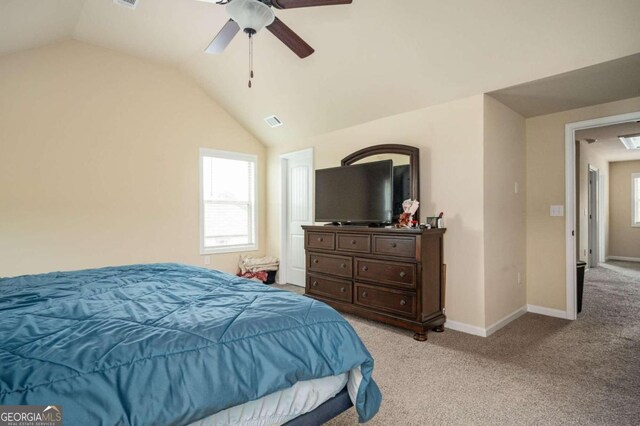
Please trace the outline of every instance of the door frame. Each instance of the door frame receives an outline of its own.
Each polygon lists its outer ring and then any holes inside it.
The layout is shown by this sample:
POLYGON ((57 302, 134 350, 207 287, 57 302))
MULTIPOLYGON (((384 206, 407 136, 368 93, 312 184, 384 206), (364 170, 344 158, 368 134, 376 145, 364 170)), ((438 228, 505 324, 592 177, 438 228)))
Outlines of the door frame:
POLYGON ((587 165, 589 183, 587 200, 588 208, 588 215, 593 215, 593 222, 591 222, 591 218, 588 218, 588 239, 587 249, 590 250, 593 246, 595 253, 588 252, 588 268, 597 267, 600 260, 601 247, 600 246, 600 204, 602 195, 600 192, 600 169, 591 164, 587 165), (591 263, 592 258, 596 258, 595 265, 591 263), (590 181, 593 173, 594 178, 593 182, 590 181))
MULTIPOLYGON (((288 216, 288 162, 291 157, 304 153, 308 153, 311 161, 312 169, 314 165, 314 151, 312 147, 306 149, 290 152, 280 155, 281 182, 280 193, 280 248, 280 260, 277 284, 287 284, 288 250, 288 233, 289 229, 288 216)), ((312 173, 309 182, 309 188, 311 196, 311 204, 310 204, 312 219, 312 223, 314 218, 315 186, 314 174, 312 173)))
POLYGON ((640 111, 604 117, 565 124, 565 200, 566 210, 565 221, 566 257, 566 318, 574 321, 577 317, 576 260, 576 238, 575 234, 576 216, 576 159, 575 132, 579 130, 629 122, 640 120, 640 111))

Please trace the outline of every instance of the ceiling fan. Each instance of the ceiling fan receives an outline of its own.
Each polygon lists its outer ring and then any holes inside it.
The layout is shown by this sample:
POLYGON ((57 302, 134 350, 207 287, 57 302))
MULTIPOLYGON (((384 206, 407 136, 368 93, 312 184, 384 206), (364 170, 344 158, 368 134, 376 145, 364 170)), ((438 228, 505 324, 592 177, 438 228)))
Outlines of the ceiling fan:
MULTIPOLYGON (((301 58, 305 58, 314 53, 314 49, 279 19, 275 15, 272 7, 278 9, 285 9, 320 6, 351 4, 353 0, 199 0, 225 6, 226 11, 230 18, 204 51, 211 54, 222 53, 241 28, 248 36, 251 44, 253 36, 265 27, 296 54, 301 58)), ((252 55, 252 47, 250 43, 250 58, 252 55)), ((251 69, 249 78, 253 78, 253 73, 251 69)), ((251 87, 251 79, 248 86, 251 87)))

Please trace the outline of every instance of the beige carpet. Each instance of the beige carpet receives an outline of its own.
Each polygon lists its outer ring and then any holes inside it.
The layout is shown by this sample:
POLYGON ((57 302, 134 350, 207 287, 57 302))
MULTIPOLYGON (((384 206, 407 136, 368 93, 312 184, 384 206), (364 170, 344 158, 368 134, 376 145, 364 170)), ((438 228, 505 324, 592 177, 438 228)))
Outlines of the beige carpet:
MULTIPOLYGON (((450 330, 440 334, 429 332, 429 341, 422 343, 412 340, 412 333, 351 316, 347 316, 375 359, 374 377, 382 391, 383 401, 380 413, 369 423, 373 425, 497 425, 588 425, 640 425, 640 264, 617 262, 587 272, 583 310, 577 321, 567 321, 528 313, 486 339, 450 330)), ((327 424, 334 426, 358 424, 354 410, 350 410, 327 424)))

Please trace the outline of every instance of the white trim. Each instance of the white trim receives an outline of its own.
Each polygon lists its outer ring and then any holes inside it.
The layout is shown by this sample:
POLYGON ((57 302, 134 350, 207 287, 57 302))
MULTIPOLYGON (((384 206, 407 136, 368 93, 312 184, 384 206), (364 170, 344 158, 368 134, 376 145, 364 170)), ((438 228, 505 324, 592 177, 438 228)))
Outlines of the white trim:
POLYGON ((587 178, 589 182, 587 202, 588 206, 588 214, 594 217, 595 226, 595 230, 591 229, 591 218, 587 216, 587 251, 588 249, 587 258, 588 267, 587 270, 593 267, 597 267, 600 260, 600 222, 601 218, 600 213, 600 207, 602 195, 600 192, 599 184, 601 175, 599 168, 591 164, 588 164, 588 174, 587 178), (591 172, 595 172, 595 182, 591 182, 591 172), (591 200, 592 191, 591 186, 595 192, 595 200, 591 200), (592 245, 596 251, 595 256, 590 252, 592 245), (595 265, 592 266, 591 259, 595 257, 596 258, 595 265), (591 241, 592 234, 595 234, 595 242, 591 241), (595 211, 591 211, 592 205, 593 203, 596 207, 595 211))
POLYGON ((444 326, 449 329, 462 332, 469 334, 478 336, 483 337, 487 337, 487 330, 483 328, 456 321, 454 321, 447 319, 444 326))
POLYGON ((217 150, 208 148, 200 148, 198 157, 199 179, 199 231, 200 255, 209 255, 213 254, 257 251, 259 246, 259 231, 258 227, 259 201, 258 185, 259 167, 258 156, 254 154, 250 154, 235 152, 217 150), (203 185, 203 162, 202 160, 204 156, 246 161, 254 163, 253 193, 254 195, 251 227, 253 232, 253 241, 251 244, 231 246, 215 247, 204 247, 204 208, 203 185))
POLYGON ((635 222, 635 218, 637 213, 636 210, 636 200, 640 195, 637 193, 640 189, 635 186, 635 180, 640 178, 640 173, 632 173, 631 176, 631 227, 640 227, 640 222, 635 222))
MULTIPOLYGON (((288 243, 288 235, 287 208, 288 202, 287 198, 288 170, 288 162, 290 157, 299 155, 305 153, 309 153, 311 163, 313 168, 314 160, 314 152, 313 147, 301 150, 287 153, 280 155, 281 180, 280 197, 280 259, 279 270, 277 280, 278 284, 287 284, 288 243)), ((314 211, 315 190, 314 181, 314 176, 312 172, 309 183, 310 187, 310 194, 311 200, 310 207, 313 217, 314 211)))
POLYGON ((616 260, 623 261, 636 262, 640 262, 640 258, 631 257, 615 256, 609 256, 608 255, 607 260, 616 260))
POLYGON ((526 307, 528 312, 547 316, 565 319, 569 319, 566 312, 561 310, 549 308, 541 306, 533 305, 527 305, 526 307))
POLYGON ((575 162, 576 158, 575 151, 575 131, 579 130, 629 122, 640 120, 640 112, 635 112, 618 115, 570 123, 565 124, 565 207, 566 215, 565 219, 566 259, 565 275, 566 279, 566 310, 565 314, 567 319, 574 320, 577 318, 577 309, 576 302, 577 298, 576 279, 576 254, 575 245, 576 241, 575 236, 575 193, 576 189, 575 180, 575 162))
POLYGON ((516 310, 493 324, 486 329, 486 337, 491 335, 505 326, 523 315, 527 313, 527 307, 528 306, 524 305, 516 310))

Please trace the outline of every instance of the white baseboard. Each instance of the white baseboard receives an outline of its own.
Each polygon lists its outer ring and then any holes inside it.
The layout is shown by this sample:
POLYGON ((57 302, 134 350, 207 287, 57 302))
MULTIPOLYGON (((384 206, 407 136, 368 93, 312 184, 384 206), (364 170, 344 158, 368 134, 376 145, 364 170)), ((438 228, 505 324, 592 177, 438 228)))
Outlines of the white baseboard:
POLYGON ((540 306, 534 305, 527 305, 527 311, 533 313, 554 317, 565 319, 568 317, 566 311, 559 310, 540 306))
POLYGON ((640 258, 631 257, 613 256, 609 256, 605 259, 608 260, 614 260, 625 261, 636 262, 640 262, 640 258))
POLYGON ((522 307, 501 319, 487 328, 475 326, 460 322, 447 319, 445 323, 446 328, 482 337, 487 337, 494 333, 516 319, 523 315, 527 312, 527 306, 522 306, 522 307))
POLYGON ((486 330, 486 337, 491 335, 508 324, 528 312, 527 305, 523 305, 523 306, 519 308, 510 314, 506 316, 490 326, 486 330))
POLYGON ((487 337, 486 329, 479 327, 460 322, 447 319, 444 326, 449 329, 462 332, 469 334, 483 337, 487 337))

